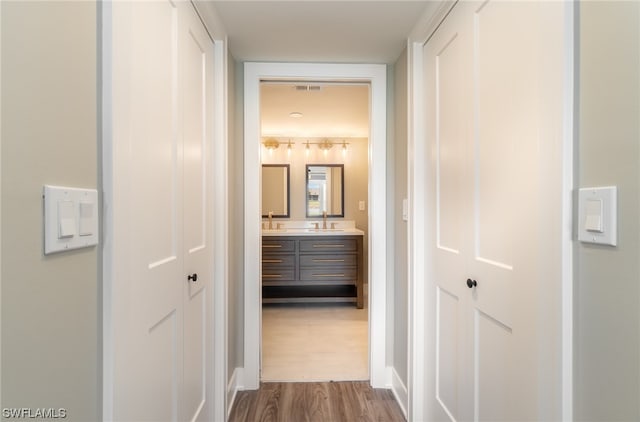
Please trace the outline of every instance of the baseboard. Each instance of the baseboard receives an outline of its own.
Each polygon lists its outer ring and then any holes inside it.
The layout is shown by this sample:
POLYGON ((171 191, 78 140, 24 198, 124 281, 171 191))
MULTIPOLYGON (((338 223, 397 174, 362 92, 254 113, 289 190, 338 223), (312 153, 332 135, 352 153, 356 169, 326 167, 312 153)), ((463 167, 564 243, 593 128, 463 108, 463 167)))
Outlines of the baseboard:
POLYGON ((408 392, 407 388, 400 377, 392 366, 390 369, 390 387, 406 419, 408 418, 407 414, 408 402, 408 392))
POLYGON ((227 418, 229 418, 236 396, 238 391, 242 390, 242 374, 243 368, 236 367, 233 372, 227 386, 227 418))

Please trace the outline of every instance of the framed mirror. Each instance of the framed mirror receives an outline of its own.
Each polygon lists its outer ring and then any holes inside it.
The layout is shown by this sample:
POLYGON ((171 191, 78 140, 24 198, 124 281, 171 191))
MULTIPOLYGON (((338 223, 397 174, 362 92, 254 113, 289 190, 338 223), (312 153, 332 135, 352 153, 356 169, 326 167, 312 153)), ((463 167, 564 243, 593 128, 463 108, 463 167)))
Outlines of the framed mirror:
POLYGON ((290 218, 290 168, 288 164, 262 164, 262 195, 261 214, 263 218, 267 218, 269 213, 272 212, 272 217, 279 218, 290 218))
POLYGON ((321 217, 325 210, 327 213, 327 217, 344 217, 344 164, 306 164, 306 217, 321 217))

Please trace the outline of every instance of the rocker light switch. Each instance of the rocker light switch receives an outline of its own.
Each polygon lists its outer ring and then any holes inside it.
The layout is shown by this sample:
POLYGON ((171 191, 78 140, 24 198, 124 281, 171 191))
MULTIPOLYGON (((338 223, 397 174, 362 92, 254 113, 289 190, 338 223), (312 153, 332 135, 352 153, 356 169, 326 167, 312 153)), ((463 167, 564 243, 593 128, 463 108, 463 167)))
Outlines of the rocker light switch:
POLYGON ((58 201, 58 239, 69 238, 75 236, 76 232, 75 213, 74 205, 73 201, 67 200, 58 201))
POLYGON ((585 207, 586 207, 586 211, 585 230, 592 232, 603 233, 603 226, 602 222, 603 210, 603 204, 601 199, 587 199, 585 207))
POLYGON ((89 202, 79 202, 79 236, 89 236, 93 234, 93 225, 94 215, 94 205, 89 202))
POLYGON ((579 190, 579 204, 578 208, 579 216, 578 238, 581 242, 608 245, 613 246, 617 246, 617 189, 614 185, 613 187, 603 187, 583 188, 579 190))

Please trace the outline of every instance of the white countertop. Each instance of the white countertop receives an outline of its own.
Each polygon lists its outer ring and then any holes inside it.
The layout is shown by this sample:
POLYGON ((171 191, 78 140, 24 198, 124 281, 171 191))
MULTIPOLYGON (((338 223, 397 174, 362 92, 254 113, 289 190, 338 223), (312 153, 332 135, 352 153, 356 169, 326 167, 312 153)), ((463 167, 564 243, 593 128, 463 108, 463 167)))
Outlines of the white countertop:
POLYGON ((363 231, 355 228, 335 229, 316 229, 294 228, 287 229, 287 228, 275 230, 263 229, 261 232, 263 236, 341 236, 364 235, 363 231))
POLYGON ((322 220, 305 220, 297 221, 293 220, 277 221, 274 219, 272 223, 273 229, 267 229, 268 225, 268 220, 263 220, 263 228, 261 233, 264 236, 343 236, 364 235, 363 231, 355 227, 355 222, 350 220, 327 221, 327 229, 322 229, 323 224, 322 220))

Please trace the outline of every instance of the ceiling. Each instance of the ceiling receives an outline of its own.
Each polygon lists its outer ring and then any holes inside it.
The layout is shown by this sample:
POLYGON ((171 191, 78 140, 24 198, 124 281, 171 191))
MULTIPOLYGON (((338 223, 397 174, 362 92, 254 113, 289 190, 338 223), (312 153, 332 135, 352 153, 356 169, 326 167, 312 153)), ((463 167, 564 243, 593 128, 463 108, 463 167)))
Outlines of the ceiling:
POLYGON ((421 0, 371 1, 367 0, 347 1, 325 0, 252 1, 238 0, 217 1, 213 0, 213 4, 228 35, 229 49, 237 61, 317 62, 356 63, 394 63, 406 45, 407 37, 429 4, 429 1, 421 0))
MULTIPOLYGON (((229 50, 236 61, 275 62, 357 63, 393 64, 405 48, 409 34, 424 14, 433 11, 435 2, 426 0, 350 0, 288 0, 282 1, 212 0, 207 4, 214 7, 228 37, 229 50)), ((292 84, 263 84, 261 90, 261 103, 262 135, 267 137, 286 138, 319 138, 369 137, 369 85, 323 85, 319 91, 297 91, 292 84), (302 118, 290 118, 289 114, 295 111, 303 113, 302 118)))
POLYGON ((352 84, 262 83, 260 91, 261 133, 263 137, 286 138, 368 138, 369 132, 369 84, 352 84), (292 112, 302 113, 302 117, 289 117, 292 112), (310 86, 309 90, 305 89, 310 86))

